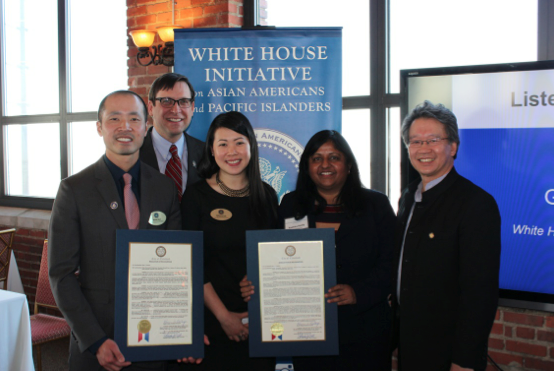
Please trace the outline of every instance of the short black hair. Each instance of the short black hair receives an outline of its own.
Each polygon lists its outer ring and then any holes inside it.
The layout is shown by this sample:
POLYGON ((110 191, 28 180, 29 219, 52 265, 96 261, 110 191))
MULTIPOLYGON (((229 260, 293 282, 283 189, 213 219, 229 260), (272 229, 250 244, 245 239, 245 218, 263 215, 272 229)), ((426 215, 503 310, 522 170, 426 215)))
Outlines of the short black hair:
POLYGON ((98 110, 98 121, 102 123, 102 115, 105 109, 105 103, 108 98, 114 95, 132 95, 136 97, 141 103, 143 107, 143 112, 145 123, 148 117, 148 109, 142 98, 136 93, 132 91, 128 90, 118 90, 113 92, 112 92, 105 96, 100 103, 98 110))
POLYGON ((155 99, 157 94, 160 90, 166 90, 173 89, 175 85, 179 82, 185 82, 188 86, 190 90, 191 94, 190 98, 193 103, 196 95, 192 85, 187 77, 183 75, 175 73, 168 73, 159 77, 153 82, 149 92, 148 98, 154 106, 156 103, 155 99))

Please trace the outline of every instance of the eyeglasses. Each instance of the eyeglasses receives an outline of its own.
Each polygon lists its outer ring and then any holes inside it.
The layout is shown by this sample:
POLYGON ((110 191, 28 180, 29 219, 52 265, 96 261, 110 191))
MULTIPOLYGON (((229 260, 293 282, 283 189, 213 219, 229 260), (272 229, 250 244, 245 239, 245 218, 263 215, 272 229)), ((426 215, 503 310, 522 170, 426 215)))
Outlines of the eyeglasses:
POLYGON ((180 107, 183 108, 189 108, 194 100, 190 98, 182 98, 178 100, 168 97, 162 97, 160 98, 155 98, 155 100, 159 101, 162 107, 167 108, 171 108, 176 104, 174 103, 178 102, 180 107))
POLYGON ((425 142, 429 147, 433 147, 436 146, 443 140, 449 140, 450 138, 446 137, 448 138, 435 138, 428 140, 415 140, 411 141, 408 143, 408 147, 413 148, 421 148, 425 142))

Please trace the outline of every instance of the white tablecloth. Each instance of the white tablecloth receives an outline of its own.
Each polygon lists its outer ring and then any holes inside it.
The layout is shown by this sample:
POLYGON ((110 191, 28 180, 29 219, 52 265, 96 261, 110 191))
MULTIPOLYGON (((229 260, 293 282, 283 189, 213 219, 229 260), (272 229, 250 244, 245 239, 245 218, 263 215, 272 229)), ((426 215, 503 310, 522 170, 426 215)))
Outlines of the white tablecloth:
POLYGON ((34 371, 32 352, 32 342, 29 313, 27 300, 25 295, 4 290, 0 290, 0 371, 34 371))
POLYGON ((10 268, 8 274, 8 283, 7 290, 19 293, 24 294, 24 291, 17 264, 13 250, 12 249, 11 255, 10 268))

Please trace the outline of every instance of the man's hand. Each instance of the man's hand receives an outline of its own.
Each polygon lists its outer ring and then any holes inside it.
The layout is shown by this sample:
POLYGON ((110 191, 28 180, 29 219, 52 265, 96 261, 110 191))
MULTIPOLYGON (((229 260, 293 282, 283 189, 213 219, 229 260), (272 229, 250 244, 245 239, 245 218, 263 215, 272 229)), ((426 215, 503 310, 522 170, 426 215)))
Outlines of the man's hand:
POLYGON ((466 368, 464 368, 458 365, 453 363, 451 366, 450 371, 474 371, 474 369, 466 368))
POLYGON ((353 289, 350 285, 343 284, 339 284, 329 289, 328 293, 324 295, 327 300, 328 303, 332 303, 336 302, 338 306, 339 305, 349 305, 356 304, 357 300, 356 295, 353 289))
POLYGON ((131 362, 126 362, 124 357, 120 351, 118 346, 113 340, 107 339, 99 348, 96 354, 98 360, 101 366, 110 371, 118 371, 122 368, 131 365, 131 362))
MULTIPOLYGON (((178 359, 177 362, 181 363, 199 364, 201 363, 203 359, 201 358, 196 359, 192 357, 184 357, 186 358, 178 359)), ((205 345, 209 345, 210 344, 207 335, 204 335, 204 341, 205 345)))
POLYGON ((241 296, 242 296, 244 301, 247 302, 251 299, 251 295, 255 294, 254 293, 254 287, 252 284, 252 282, 247 280, 247 276, 245 275, 243 279, 239 282, 241 292, 241 296))

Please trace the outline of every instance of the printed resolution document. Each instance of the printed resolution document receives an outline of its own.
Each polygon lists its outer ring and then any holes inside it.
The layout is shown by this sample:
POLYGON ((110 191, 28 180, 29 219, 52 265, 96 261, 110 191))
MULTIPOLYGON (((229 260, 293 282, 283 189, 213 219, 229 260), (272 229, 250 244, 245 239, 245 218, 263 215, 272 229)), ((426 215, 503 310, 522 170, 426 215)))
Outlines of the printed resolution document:
POLYGON ((258 247, 259 257, 259 271, 262 342, 270 342, 276 339, 283 341, 300 341, 307 340, 312 341, 325 340, 325 315, 323 241, 304 241, 300 242, 281 242, 259 243, 258 247))
POLYGON ((127 346, 178 345, 187 345, 192 343, 192 250, 192 244, 129 243, 129 266, 127 346))

